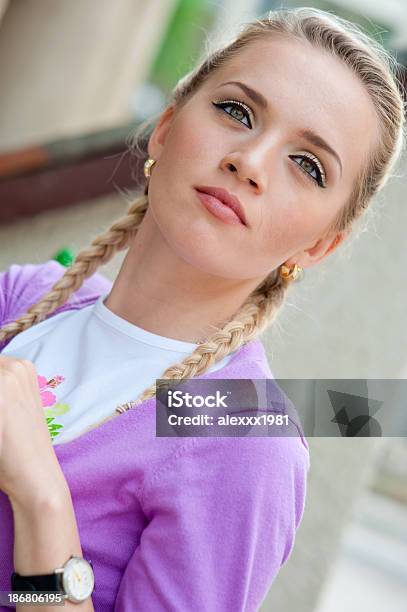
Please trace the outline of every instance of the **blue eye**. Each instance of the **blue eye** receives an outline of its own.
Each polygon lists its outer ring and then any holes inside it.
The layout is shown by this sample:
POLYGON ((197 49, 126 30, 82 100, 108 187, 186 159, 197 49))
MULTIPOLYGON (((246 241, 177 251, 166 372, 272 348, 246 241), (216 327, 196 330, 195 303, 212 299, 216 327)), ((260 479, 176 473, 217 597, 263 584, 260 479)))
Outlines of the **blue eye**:
POLYGON ((245 104, 237 100, 231 100, 223 100, 216 102, 212 102, 213 105, 218 108, 227 113, 229 116, 243 124, 252 129, 252 124, 250 118, 251 114, 251 109, 245 104), (249 125, 243 123, 239 117, 239 113, 243 118, 247 118, 249 122, 249 125), (230 112, 224 109, 228 107, 235 108, 235 111, 230 112), (236 117, 236 108, 238 112, 236 117))
POLYGON ((300 155, 292 155, 288 157, 295 159, 305 160, 305 164, 295 162, 303 172, 321 188, 326 188, 325 174, 317 159, 309 154, 304 154, 300 155), (305 169, 307 165, 310 168, 311 172, 305 169), (316 171, 316 177, 310 173, 316 171))

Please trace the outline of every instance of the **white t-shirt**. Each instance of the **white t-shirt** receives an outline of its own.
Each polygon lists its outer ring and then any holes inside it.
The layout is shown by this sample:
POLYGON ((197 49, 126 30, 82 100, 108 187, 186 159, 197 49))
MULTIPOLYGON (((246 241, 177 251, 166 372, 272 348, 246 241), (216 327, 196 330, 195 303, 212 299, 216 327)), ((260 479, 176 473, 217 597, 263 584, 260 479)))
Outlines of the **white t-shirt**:
MULTIPOLYGON (((32 361, 36 367, 41 397, 53 443, 58 444, 68 442, 114 413, 116 406, 134 400, 160 377, 167 367, 181 361, 196 348, 197 344, 176 340, 151 333, 118 316, 105 306, 104 301, 108 294, 100 296, 95 303, 81 309, 61 312, 15 336, 3 350, 1 354, 32 361)), ((226 365, 235 353, 231 353, 207 371, 214 371, 226 365)))

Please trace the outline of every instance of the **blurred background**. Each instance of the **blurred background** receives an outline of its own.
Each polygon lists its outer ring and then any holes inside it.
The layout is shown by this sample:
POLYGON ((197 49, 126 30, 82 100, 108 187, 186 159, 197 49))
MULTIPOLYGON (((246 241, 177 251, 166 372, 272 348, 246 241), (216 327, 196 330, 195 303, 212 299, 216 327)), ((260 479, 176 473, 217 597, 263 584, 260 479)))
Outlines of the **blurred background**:
MULTIPOLYGON (((142 179, 141 165, 128 154, 128 138, 140 122, 163 109, 172 86, 193 66, 204 49, 229 41, 241 24, 278 7, 301 6, 295 2, 276 3, 262 0, 85 0, 0 0, 0 79, 2 95, 0 119, 0 271, 12 264, 38 263, 55 258, 65 265, 127 209, 129 198, 142 179)), ((389 438, 309 438, 311 461, 306 508, 293 553, 274 582, 261 608, 262 612, 407 612, 407 416, 404 408, 399 415, 400 436, 389 438)), ((407 372, 407 328, 405 321, 407 298, 406 260, 407 252, 406 161, 404 156, 386 188, 378 195, 350 241, 319 265, 306 271, 305 278, 291 289, 285 307, 274 326, 262 336, 275 378, 334 378, 405 379, 407 372)), ((326 9, 361 25, 389 49, 403 66, 407 64, 407 5, 405 0, 338 0, 334 2, 309 2, 305 5, 326 9)), ((118 273, 124 254, 120 255, 99 271, 113 281, 118 273)))

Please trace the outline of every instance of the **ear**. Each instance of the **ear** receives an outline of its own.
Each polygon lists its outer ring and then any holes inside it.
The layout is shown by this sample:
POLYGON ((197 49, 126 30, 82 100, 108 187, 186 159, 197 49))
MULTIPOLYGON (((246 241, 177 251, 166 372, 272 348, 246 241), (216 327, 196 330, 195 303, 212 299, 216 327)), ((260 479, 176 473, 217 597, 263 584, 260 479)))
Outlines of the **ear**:
POLYGON ((322 238, 319 239, 316 243, 293 256, 286 262, 286 265, 291 266, 296 263, 303 268, 311 267, 322 260, 336 249, 345 239, 349 235, 350 231, 349 230, 335 233, 336 234, 331 233, 322 238))
POLYGON ((170 129, 174 117, 175 109, 175 105, 170 105, 162 112, 150 136, 148 146, 148 153, 150 158, 158 160, 165 143, 166 137, 170 129))

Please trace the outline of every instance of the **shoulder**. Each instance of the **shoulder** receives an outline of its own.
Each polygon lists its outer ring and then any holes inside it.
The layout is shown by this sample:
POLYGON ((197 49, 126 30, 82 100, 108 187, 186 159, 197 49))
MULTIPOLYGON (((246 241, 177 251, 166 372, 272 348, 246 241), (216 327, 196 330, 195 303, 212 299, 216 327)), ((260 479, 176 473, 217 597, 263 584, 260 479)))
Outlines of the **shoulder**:
MULTIPOLYGON (((43 263, 35 264, 13 264, 0 274, 0 326, 16 319, 31 306, 41 299, 63 275, 67 268, 55 260, 49 260, 43 263)), ((95 300, 103 293, 108 291, 111 286, 111 282, 100 274, 96 273, 84 281, 83 285, 70 296, 66 304, 56 310, 54 314, 63 310, 71 308, 79 308, 95 300)))
POLYGON ((261 496, 267 491, 268 495, 284 498, 286 492, 302 494, 310 465, 309 450, 296 430, 296 425, 292 424, 289 432, 282 436, 210 437, 196 437, 179 440, 173 452, 165 453, 146 476, 142 490, 142 496, 164 483, 166 487, 174 477, 174 488, 185 485, 185 480, 199 482, 204 495, 205 484, 209 485, 208 494, 213 495, 228 488, 233 496, 238 493, 252 497, 256 492, 261 496))
POLYGON ((277 408, 279 413, 285 414, 287 426, 286 436, 296 437, 308 455, 309 447, 303 431, 300 418, 294 405, 280 387, 272 372, 265 347, 260 338, 256 337, 240 348, 234 357, 227 366, 213 373, 209 378, 239 379, 243 381, 251 380, 256 387, 256 391, 265 403, 268 411, 273 411, 277 408))

